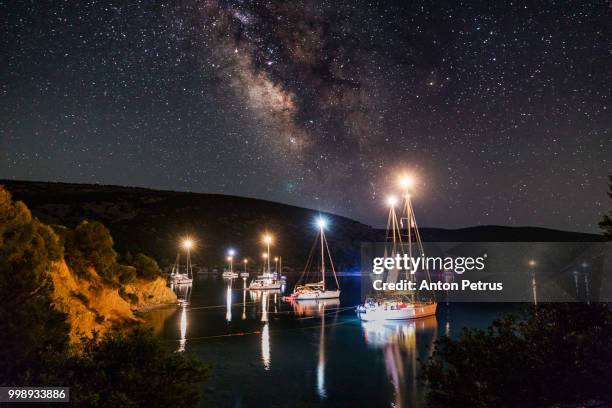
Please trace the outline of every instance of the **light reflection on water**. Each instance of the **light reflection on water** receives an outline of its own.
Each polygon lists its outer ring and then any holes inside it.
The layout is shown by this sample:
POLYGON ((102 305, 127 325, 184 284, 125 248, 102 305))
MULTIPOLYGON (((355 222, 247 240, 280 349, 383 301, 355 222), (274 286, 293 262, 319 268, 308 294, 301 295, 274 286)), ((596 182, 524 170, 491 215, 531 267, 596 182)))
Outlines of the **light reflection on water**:
POLYGON ((423 395, 419 395, 418 376, 419 359, 427 358, 429 354, 419 356, 419 350, 431 351, 437 336, 437 320, 435 316, 415 320, 395 321, 378 321, 362 322, 365 339, 367 344, 382 351, 384 357, 386 372, 393 391, 393 398, 391 403, 392 407, 418 406, 423 395), (420 340, 424 344, 417 344, 420 340))
POLYGON ((474 307, 457 305, 439 307, 438 316, 414 321, 388 322, 361 322, 355 318, 353 307, 359 300, 358 278, 344 277, 342 298, 317 301, 284 302, 280 291, 249 291, 245 280, 228 281, 217 278, 196 276, 193 285, 184 285, 174 288, 182 302, 172 313, 165 310, 155 310, 149 313, 150 321, 166 321, 158 332, 175 351, 194 353, 213 368, 213 375, 206 389, 207 397, 213 405, 224 406, 286 405, 288 401, 295 400, 306 406, 364 405, 402 407, 417 407, 422 405, 424 390, 418 379, 420 362, 431 354, 433 342, 440 336, 456 332, 463 325, 489 324, 491 318, 480 318, 484 311, 474 307), (357 284, 346 290, 351 279, 357 284), (208 387, 218 390, 211 393, 208 387))

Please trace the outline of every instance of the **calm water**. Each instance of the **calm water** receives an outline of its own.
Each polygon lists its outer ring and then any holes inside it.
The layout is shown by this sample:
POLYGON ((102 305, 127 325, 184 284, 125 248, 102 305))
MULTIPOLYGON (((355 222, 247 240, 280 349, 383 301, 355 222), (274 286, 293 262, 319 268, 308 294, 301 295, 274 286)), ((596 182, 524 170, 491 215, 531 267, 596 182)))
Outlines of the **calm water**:
POLYGON ((341 277, 342 299, 294 304, 283 302, 279 291, 245 291, 242 277, 231 281, 207 275, 197 275, 191 287, 181 287, 177 294, 188 301, 181 306, 155 310, 146 314, 149 322, 172 349, 195 354, 213 368, 213 376, 204 388, 209 404, 215 406, 249 407, 254 406, 378 406, 417 407, 422 405, 423 389, 418 380, 419 362, 431 353, 433 342, 445 334, 456 335, 462 327, 485 327, 496 317, 517 307, 512 305, 466 304, 439 305, 437 316, 421 320, 392 323, 363 323, 356 319, 353 307, 360 302, 360 277, 341 277))

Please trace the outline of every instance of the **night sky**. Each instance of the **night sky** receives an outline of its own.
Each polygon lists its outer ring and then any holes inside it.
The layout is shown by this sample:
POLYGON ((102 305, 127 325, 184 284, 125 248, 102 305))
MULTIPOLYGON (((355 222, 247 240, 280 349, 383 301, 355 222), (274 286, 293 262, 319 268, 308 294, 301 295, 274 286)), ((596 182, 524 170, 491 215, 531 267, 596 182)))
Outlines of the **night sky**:
POLYGON ((612 170, 612 87, 611 2, 532 2, 395 2, 315 1, 285 2, 153 0, 124 2, 0 1, 2 17, 0 67, 0 178, 114 184, 255 197, 339 213, 379 227, 387 220, 384 199, 399 173, 410 172, 418 180, 413 196, 420 225, 450 228, 482 224, 529 225, 595 232, 602 213, 609 209, 606 175, 612 170))

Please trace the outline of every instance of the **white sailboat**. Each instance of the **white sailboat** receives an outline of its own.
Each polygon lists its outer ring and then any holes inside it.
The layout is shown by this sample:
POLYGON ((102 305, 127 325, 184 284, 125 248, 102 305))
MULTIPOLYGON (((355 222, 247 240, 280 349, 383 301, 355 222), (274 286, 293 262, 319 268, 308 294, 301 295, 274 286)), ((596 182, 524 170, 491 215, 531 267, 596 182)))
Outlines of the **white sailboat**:
POLYGON ((297 300, 306 300, 329 299, 339 298, 340 294, 340 290, 338 281, 324 231, 326 224, 326 220, 320 217, 317 221, 317 225, 320 231, 314 245, 301 278, 304 278, 308 270, 314 249, 320 240, 320 281, 317 276, 317 281, 303 284, 297 283, 290 298, 297 300), (326 258, 329 259, 330 268, 334 277, 336 285, 336 289, 330 289, 326 284, 325 276, 326 272, 326 258))
POLYGON ((249 286, 249 290, 277 290, 282 288, 283 284, 281 280, 276 275, 271 272, 270 265, 270 244, 272 243, 273 239, 270 234, 266 233, 263 238, 263 242, 267 245, 267 252, 263 254, 265 262, 264 265, 264 270, 263 274, 258 276, 252 280, 249 286))
POLYGON ((246 257, 243 261, 244 267, 244 271, 242 272, 240 272, 239 276, 243 278, 247 278, 249 277, 249 273, 247 271, 247 266, 248 260, 246 257))
POLYGON ((171 272, 170 276, 170 280, 172 284, 176 285, 180 285, 191 284, 193 281, 193 273, 191 260, 190 255, 190 250, 193 245, 193 241, 190 239, 185 239, 182 244, 183 247, 186 251, 186 257, 185 268, 184 273, 181 269, 180 262, 180 250, 177 254, 176 260, 171 272))
POLYGON ((227 260, 229 264, 229 270, 225 270, 222 274, 222 277, 228 279, 234 279, 239 277, 239 274, 233 270, 233 261, 235 253, 235 250, 231 249, 228 252, 227 260))
MULTIPOLYGON (((360 319, 364 321, 413 319, 436 315, 437 305, 433 291, 427 294, 416 291, 406 291, 393 296, 388 296, 367 298, 363 304, 357 307, 357 312, 360 319)), ((398 217, 395 208, 398 200, 390 196, 388 203, 390 208, 387 226, 386 242, 391 245, 391 257, 407 254, 412 259, 414 246, 418 252, 418 256, 424 256, 424 252, 420 234, 417 225, 408 189, 411 185, 411 179, 405 178, 400 181, 403 192, 401 206, 400 217, 398 217)), ((396 282, 399 276, 399 271, 391 270, 387 275, 387 282, 396 282)), ((406 270, 405 280, 415 280, 417 275, 406 270)), ((425 279, 431 281, 429 270, 425 268, 425 279)), ((388 251, 385 247, 385 257, 388 251)))

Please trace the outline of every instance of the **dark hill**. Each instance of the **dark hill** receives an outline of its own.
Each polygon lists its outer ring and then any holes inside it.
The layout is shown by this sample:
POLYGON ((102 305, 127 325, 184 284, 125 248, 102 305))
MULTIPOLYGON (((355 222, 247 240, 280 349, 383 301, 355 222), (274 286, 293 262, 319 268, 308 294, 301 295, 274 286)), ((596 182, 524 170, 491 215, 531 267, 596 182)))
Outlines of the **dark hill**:
MULTIPOLYGON (((36 216, 46 223, 61 224, 72 227, 85 218, 101 221, 109 227, 120 251, 143 252, 154 256, 164 263, 172 262, 178 242, 183 235, 192 235, 198 242, 198 248, 194 253, 194 262, 209 265, 223 263, 223 254, 230 245, 239 249, 239 259, 249 255, 259 261, 263 247, 260 242, 262 232, 267 228, 278 238, 272 253, 282 255, 285 265, 301 268, 316 234, 312 221, 319 212, 313 210, 267 201, 233 196, 152 190, 141 188, 95 185, 1 180, 2 184, 13 194, 14 198, 25 202, 36 216)), ((530 227, 479 226, 453 230, 434 228, 421 228, 423 239, 429 241, 601 241, 602 236, 530 227)), ((339 269, 354 268, 359 264, 360 242, 384 240, 384 232, 353 220, 333 214, 325 214, 331 221, 328 240, 339 269)))

